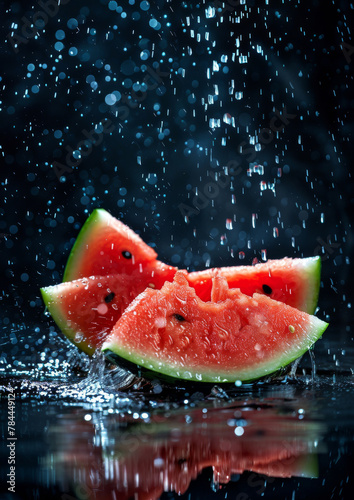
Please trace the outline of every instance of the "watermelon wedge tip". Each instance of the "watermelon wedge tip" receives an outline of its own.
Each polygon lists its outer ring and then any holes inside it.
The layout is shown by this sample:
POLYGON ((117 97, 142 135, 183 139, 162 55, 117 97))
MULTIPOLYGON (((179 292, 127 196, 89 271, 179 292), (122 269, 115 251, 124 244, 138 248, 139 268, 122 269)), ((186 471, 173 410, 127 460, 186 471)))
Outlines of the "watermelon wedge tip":
POLYGON ((81 229, 69 256, 64 273, 63 282, 96 275, 104 275, 120 273, 128 274, 137 269, 142 265, 156 260, 157 253, 148 245, 130 228, 103 209, 95 209, 86 221, 81 229))
POLYGON ((147 287, 143 285, 139 289, 139 284, 133 275, 119 275, 95 276, 62 283, 57 285, 41 288, 42 298, 49 312, 65 336, 79 348, 91 356, 101 344, 123 312, 136 295, 147 287))

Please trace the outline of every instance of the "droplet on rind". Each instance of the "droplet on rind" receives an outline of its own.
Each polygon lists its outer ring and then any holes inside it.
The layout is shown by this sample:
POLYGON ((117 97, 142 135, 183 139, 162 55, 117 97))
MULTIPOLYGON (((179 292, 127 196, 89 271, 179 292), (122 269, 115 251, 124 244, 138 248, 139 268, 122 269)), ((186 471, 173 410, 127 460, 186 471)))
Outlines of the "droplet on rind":
POLYGON ((80 343, 83 339, 83 336, 81 332, 77 332, 75 335, 74 340, 76 343, 80 343))

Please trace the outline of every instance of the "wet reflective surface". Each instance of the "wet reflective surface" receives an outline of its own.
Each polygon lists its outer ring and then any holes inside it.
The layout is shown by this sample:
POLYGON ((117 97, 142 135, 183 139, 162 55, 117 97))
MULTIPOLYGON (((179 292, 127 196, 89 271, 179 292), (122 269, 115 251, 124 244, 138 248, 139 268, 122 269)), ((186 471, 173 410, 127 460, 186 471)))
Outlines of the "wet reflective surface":
MULTIPOLYGON (((3 379, 1 390, 1 427, 4 441, 9 437, 7 425, 7 406, 15 393, 16 439, 16 492, 6 494, 6 486, 2 484, 3 498, 26 498, 154 500, 172 498, 192 499, 305 498, 349 498, 353 483, 350 465, 353 455, 353 376, 339 373, 329 376, 319 372, 312 381, 310 374, 239 387, 194 385, 173 387, 140 382, 123 390, 115 388, 126 379, 121 372, 108 375, 99 360, 87 375, 71 375, 72 379, 30 381, 26 378, 3 379)), ((10 447, 1 449, 1 473, 4 478, 9 471, 10 447)))

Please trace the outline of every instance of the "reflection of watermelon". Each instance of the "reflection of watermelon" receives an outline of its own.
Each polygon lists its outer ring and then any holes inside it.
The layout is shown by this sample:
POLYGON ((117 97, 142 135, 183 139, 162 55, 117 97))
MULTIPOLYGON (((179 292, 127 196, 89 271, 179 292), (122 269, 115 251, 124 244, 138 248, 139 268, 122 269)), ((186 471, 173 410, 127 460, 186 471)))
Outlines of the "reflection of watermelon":
POLYGON ((120 364, 124 360, 132 365, 133 371, 137 364, 144 370, 149 370, 165 375, 189 380, 215 383, 254 380, 272 373, 287 365, 307 351, 322 334, 328 325, 315 317, 260 294, 254 294, 252 298, 235 289, 229 290, 226 279, 220 276, 213 279, 212 302, 204 302, 196 294, 195 290, 189 286, 184 274, 178 271, 172 283, 166 282, 161 290, 147 289, 130 304, 114 327, 102 347, 110 359, 120 364))
MULTIPOLYGON (((312 453, 318 450, 318 442, 323 429, 316 422, 299 421, 296 416, 277 414, 274 408, 246 407, 234 403, 214 409, 205 401, 203 407, 178 411, 169 416, 152 414, 147 423, 127 425, 121 418, 117 421, 116 415, 107 415, 100 418, 98 427, 76 416, 63 416, 53 428, 49 428, 48 434, 52 447, 48 463, 51 469, 55 468, 57 481, 70 482, 81 480, 85 486, 81 491, 86 494, 94 489, 96 500, 108 498, 150 500, 157 500, 163 492, 174 491, 181 494, 187 490, 191 481, 205 468, 212 467, 215 482, 225 484, 229 482, 232 474, 241 474, 247 470, 275 477, 287 478, 292 476, 317 477, 317 457, 312 453)), ((74 488, 80 491, 80 483, 74 488)))

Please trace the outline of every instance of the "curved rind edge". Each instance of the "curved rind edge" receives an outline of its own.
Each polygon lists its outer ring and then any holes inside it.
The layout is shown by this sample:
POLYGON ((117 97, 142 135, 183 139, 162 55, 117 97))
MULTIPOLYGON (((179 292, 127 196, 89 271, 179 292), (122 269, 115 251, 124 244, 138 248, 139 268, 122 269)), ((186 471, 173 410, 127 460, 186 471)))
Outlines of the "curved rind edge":
POLYGON ((60 329, 63 334, 74 344, 81 350, 87 354, 92 355, 95 351, 95 349, 91 347, 83 341, 78 342, 74 341, 76 333, 73 329, 69 327, 65 319, 63 312, 58 304, 58 295, 53 291, 58 285, 40 288, 41 294, 46 307, 47 308, 56 324, 60 329))
POLYGON ((64 270, 63 281, 64 282, 72 281, 76 277, 71 276, 71 271, 73 268, 77 258, 81 255, 80 248, 87 240, 87 235, 95 228, 97 224, 101 224, 102 220, 106 217, 112 217, 106 210, 100 208, 96 208, 85 221, 79 233, 71 250, 64 270))
POLYGON ((311 286, 309 286, 307 297, 308 304, 306 309, 309 314, 314 314, 317 306, 320 291, 321 275, 321 269, 322 265, 321 263, 321 259, 318 255, 318 257, 307 258, 313 260, 313 263, 309 263, 309 267, 308 272, 312 279, 309 279, 309 283, 311 283, 311 286))
POLYGON ((289 353, 288 357, 284 357, 284 353, 282 353, 275 358, 273 362, 269 361, 263 365, 259 363, 254 367, 247 370, 230 372, 222 374, 210 372, 201 373, 202 369, 192 371, 191 368, 186 367, 182 370, 155 359, 149 361, 145 360, 138 354, 128 353, 109 338, 104 342, 101 349, 103 352, 110 351, 138 366, 142 367, 146 370, 150 370, 156 373, 179 379, 191 381, 211 383, 231 383, 239 380, 243 382, 250 382, 271 374, 288 365, 307 352, 322 335, 329 324, 312 315, 308 330, 301 346, 289 353), (187 377, 186 373, 192 375, 187 377))
POLYGON ((296 478, 297 477, 311 478, 315 479, 319 477, 319 468, 318 455, 315 453, 310 453, 300 458, 297 464, 296 478))

